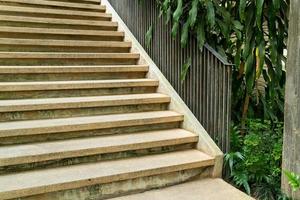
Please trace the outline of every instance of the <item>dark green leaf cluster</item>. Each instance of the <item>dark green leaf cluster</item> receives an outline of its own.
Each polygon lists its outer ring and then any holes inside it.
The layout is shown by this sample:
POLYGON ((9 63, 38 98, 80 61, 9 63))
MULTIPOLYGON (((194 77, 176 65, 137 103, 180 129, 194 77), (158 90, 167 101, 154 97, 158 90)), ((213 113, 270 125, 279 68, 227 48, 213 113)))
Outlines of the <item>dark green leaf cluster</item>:
POLYGON ((242 136, 239 130, 239 127, 234 127, 232 133, 232 152, 225 155, 225 165, 229 170, 227 177, 233 184, 242 189, 249 194, 260 200, 284 199, 284 195, 280 191, 282 148, 283 123, 271 123, 270 121, 252 120, 247 120, 247 129, 246 134, 242 136))
MULTIPOLYGON (((197 39, 199 48, 202 48, 206 41, 212 46, 222 55, 235 65, 233 81, 233 93, 234 103, 233 107, 237 106, 244 105, 246 96, 250 96, 250 106, 260 104, 265 118, 273 120, 278 113, 270 113, 274 107, 283 107, 282 97, 285 79, 284 72, 285 54, 288 25, 288 10, 289 0, 240 0, 236 1, 224 0, 156 0, 161 10, 161 14, 165 15, 166 23, 172 23, 172 36, 175 37, 180 33, 182 47, 186 46, 189 36, 194 35, 197 39), (266 90, 257 90, 258 80, 263 80, 266 90)), ((244 110, 243 109, 238 111, 238 118, 244 110)), ((248 111, 248 105, 246 102, 246 107, 244 111, 248 111)))

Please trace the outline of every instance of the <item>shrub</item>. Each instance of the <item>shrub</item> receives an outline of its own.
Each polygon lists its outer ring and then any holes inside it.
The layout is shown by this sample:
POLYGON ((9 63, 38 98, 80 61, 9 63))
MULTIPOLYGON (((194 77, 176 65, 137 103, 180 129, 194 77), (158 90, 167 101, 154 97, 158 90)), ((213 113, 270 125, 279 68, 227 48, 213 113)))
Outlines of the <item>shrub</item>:
POLYGON ((246 135, 242 136, 238 126, 233 127, 232 135, 231 138, 232 152, 225 155, 225 164, 228 169, 227 178, 231 183, 256 198, 262 200, 268 200, 287 199, 282 193, 280 189, 281 179, 281 169, 283 125, 281 122, 271 123, 270 121, 254 120, 247 120, 247 128, 246 135))

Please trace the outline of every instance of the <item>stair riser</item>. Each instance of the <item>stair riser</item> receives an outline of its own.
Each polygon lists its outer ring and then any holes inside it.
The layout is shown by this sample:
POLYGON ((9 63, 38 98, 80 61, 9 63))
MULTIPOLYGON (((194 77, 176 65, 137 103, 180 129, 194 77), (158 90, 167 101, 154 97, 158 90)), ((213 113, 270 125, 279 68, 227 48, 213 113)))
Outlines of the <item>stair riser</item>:
POLYGON ((80 11, 97 12, 105 12, 105 9, 95 8, 87 8, 81 7, 83 8, 75 7, 61 6, 49 5, 31 4, 30 5, 30 1, 29 1, 22 3, 11 2, 1 1, 1 5, 12 6, 16 6, 20 7, 21 10, 23 6, 24 7, 28 7, 33 8, 39 9, 37 8, 55 9, 59 9, 75 11, 80 11))
POLYGON ((24 33, 6 32, 0 32, 0 37, 3 38, 31 39, 45 39, 64 40, 80 40, 99 41, 123 41, 125 37, 121 36, 113 36, 89 35, 75 35, 69 34, 71 35, 64 34, 66 35, 60 34, 51 34, 31 33, 24 33))
POLYGON ((148 176, 134 179, 109 183, 95 185, 81 188, 50 193, 28 197, 22 198, 17 199, 20 200, 41 200, 39 199, 48 200, 80 200, 84 199, 89 200, 102 200, 125 195, 128 194, 137 193, 152 189, 165 187, 185 182, 194 178, 199 177, 203 178, 208 176, 207 171, 209 167, 207 168, 199 168, 180 171, 167 173, 159 175, 148 176))
POLYGON ((22 91, 4 92, 0 92, 0 100, 9 99, 21 99, 42 98, 48 98, 65 97, 92 96, 111 95, 130 94, 134 94, 153 93, 156 91, 156 87, 129 87, 127 88, 118 88, 86 89, 82 89, 78 90, 74 89, 66 90, 60 90, 38 91, 22 91))
POLYGON ((129 53, 130 51, 130 47, 92 47, 72 46, 46 46, 26 45, 12 45, 0 44, 0 51, 7 52, 67 52, 88 53, 129 53))
POLYGON ((79 157, 66 158, 62 159, 53 159, 48 161, 36 162, 32 163, 22 164, 7 166, 0 166, 0 175, 2 174, 13 173, 31 170, 38 169, 44 169, 56 167, 68 166, 72 165, 79 164, 94 162, 98 162, 110 160, 129 158, 133 157, 150 155, 170 152, 175 151, 191 149, 195 147, 196 143, 193 142, 186 139, 186 143, 179 144, 173 145, 164 144, 164 146, 154 147, 149 148, 145 146, 141 149, 133 150, 135 149, 118 152, 115 152, 103 154, 92 155, 79 157))
POLYGON ((4 137, 0 139, 0 145, 17 144, 48 141, 57 140, 61 140, 74 138, 87 137, 106 135, 117 134, 122 134, 138 132, 142 131, 171 129, 175 128, 179 128, 181 124, 180 122, 169 122, 167 123, 149 124, 126 127, 123 127, 111 128, 94 130, 84 131, 71 132, 59 133, 37 135, 31 136, 33 135, 26 136, 8 137, 4 137))
POLYGON ((60 58, 31 58, 33 59, 27 58, 28 59, 20 58, 21 59, 15 58, 0 58, 0 65, 4 65, 13 66, 17 65, 30 66, 30 65, 35 66, 59 65, 69 65, 67 66, 76 65, 122 65, 122 64, 126 65, 126 64, 130 65, 137 64, 137 59, 133 58, 128 58, 120 59, 116 58, 112 59, 111 58, 107 59, 103 58, 85 58, 87 59, 77 58, 78 59, 70 58, 66 59, 60 58))
MULTIPOLYGON (((39 28, 46 28, 50 29, 52 28, 59 29, 63 29, 82 30, 102 30, 113 31, 117 31, 117 27, 115 26, 100 26, 84 25, 80 25, 58 24, 37 23, 31 22, 27 22, 9 21, 2 21, 1 19, 0 23, 0 26, 5 26, 20 27, 39 28)), ((0 17, 1 18, 1 15, 0 17)))
POLYGON ((79 73, 54 73, 34 74, 36 73, 28 74, 0 74, 0 82, 15 82, 22 81, 20 82, 33 81, 62 81, 81 80, 102 80, 123 79, 132 79, 145 78, 146 74, 146 72, 127 72, 105 73, 96 73, 98 72, 91 73, 87 73, 81 72, 79 73))
POLYGON ((153 104, 131 105, 118 106, 100 107, 90 107, 92 108, 83 107, 75 109, 70 108, 66 109, 52 110, 34 111, 20 112, 16 112, 0 113, 0 122, 7 121, 27 120, 50 119, 58 118, 75 117, 83 116, 102 115, 109 114, 130 113, 152 111, 156 111, 167 110, 168 106, 166 102, 165 104, 153 104))
POLYGON ((35 12, 30 13, 26 12, 22 12, 22 10, 15 12, 17 11, 10 11, 0 10, 0 16, 3 15, 19 16, 32 17, 47 18, 66 19, 71 19, 88 20, 92 20, 107 21, 111 21, 111 17, 93 16, 75 15, 67 15, 63 14, 63 12, 60 14, 42 13, 33 13, 35 12))

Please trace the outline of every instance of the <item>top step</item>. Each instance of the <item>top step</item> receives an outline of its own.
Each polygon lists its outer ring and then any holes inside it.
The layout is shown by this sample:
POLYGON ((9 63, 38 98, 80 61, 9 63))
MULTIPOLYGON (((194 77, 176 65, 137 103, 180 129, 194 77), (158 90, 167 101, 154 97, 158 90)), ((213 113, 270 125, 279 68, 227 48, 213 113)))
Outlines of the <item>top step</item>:
POLYGON ((21 9, 23 8, 21 7, 26 7, 45 8, 51 8, 62 9, 77 10, 95 12, 104 12, 106 11, 106 7, 102 5, 95 5, 87 4, 75 3, 61 2, 57 1, 41 0, 1 0, 1 5, 6 5, 17 6, 21 9))

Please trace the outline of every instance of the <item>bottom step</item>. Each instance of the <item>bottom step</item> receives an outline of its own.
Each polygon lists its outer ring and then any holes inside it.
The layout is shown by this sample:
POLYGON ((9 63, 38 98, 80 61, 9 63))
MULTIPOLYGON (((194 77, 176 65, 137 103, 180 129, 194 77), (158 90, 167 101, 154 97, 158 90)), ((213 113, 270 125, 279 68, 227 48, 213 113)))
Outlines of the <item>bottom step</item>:
POLYGON ((113 200, 171 200, 181 200, 185 199, 190 200, 254 200, 253 198, 245 194, 232 186, 221 179, 211 179, 210 178, 201 180, 189 182, 182 184, 162 189, 153 190, 147 192, 110 199, 113 200))
POLYGON ((120 184, 116 187, 119 182, 154 176, 162 176, 166 174, 188 170, 208 167, 214 165, 214 158, 211 157, 197 150, 188 150, 176 152, 125 159, 93 163, 41 170, 36 170, 13 174, 0 176, 0 199, 9 199, 25 197, 27 199, 34 200, 40 199, 47 200, 71 200, 91 199, 90 197, 94 195, 95 199, 103 199, 103 190, 102 185, 109 183, 114 184, 109 186, 110 192, 106 193, 112 193, 116 196, 130 190, 145 189, 151 184, 151 180, 135 185, 134 183, 120 184), (124 188, 123 191, 117 191, 121 184, 124 188), (93 188, 85 189, 83 187, 93 186, 93 188), (65 191, 67 192, 61 193, 58 191, 65 191), (26 196, 41 195, 33 197, 26 196), (138 188, 142 184, 143 188, 138 188), (117 192, 111 192, 115 190, 117 192))

